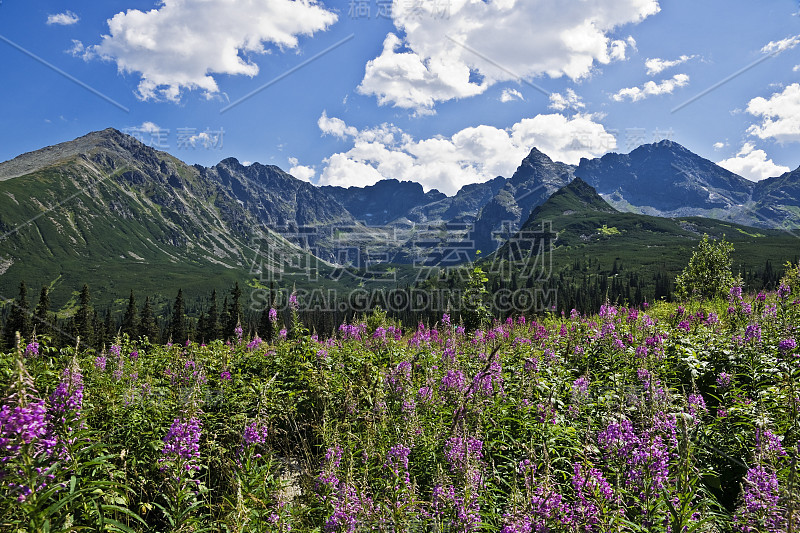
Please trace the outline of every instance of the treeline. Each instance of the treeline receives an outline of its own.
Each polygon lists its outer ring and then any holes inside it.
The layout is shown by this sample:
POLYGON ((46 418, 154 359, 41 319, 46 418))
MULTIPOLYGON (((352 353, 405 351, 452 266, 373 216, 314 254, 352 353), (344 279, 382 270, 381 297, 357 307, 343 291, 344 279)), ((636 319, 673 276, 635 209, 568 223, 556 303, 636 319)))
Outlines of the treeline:
MULTIPOLYGON (((220 293, 215 288, 206 296, 187 301, 180 288, 171 305, 156 305, 156 296, 146 296, 142 302, 132 290, 124 313, 114 313, 110 304, 99 308, 94 304, 88 284, 82 286, 74 313, 64 318, 52 310, 48 287, 41 287, 35 306, 23 280, 16 299, 4 306, 0 343, 5 350, 14 346, 16 331, 26 340, 35 335, 49 337, 54 346, 74 345, 79 337, 82 346, 100 349, 113 343, 120 334, 127 334, 131 339, 146 338, 153 343, 185 343, 188 339, 205 344, 214 340, 232 341, 240 334, 246 337, 257 335, 270 342, 290 323, 290 314, 286 307, 287 289, 276 290, 274 286, 263 292, 261 309, 252 310, 238 283, 220 293)), ((507 276, 487 276, 488 307, 495 317, 503 319, 512 315, 578 310, 582 313, 596 313, 605 302, 637 306, 659 300, 673 301, 674 276, 664 269, 648 275, 637 269, 630 269, 616 259, 610 271, 602 271, 598 261, 591 259, 577 260, 544 280, 522 279, 514 272, 507 276), (529 299, 513 300, 519 294, 529 294, 529 299)), ((341 324, 379 308, 404 327, 416 327, 417 323, 433 324, 441 320, 443 313, 449 313, 454 324, 459 322, 465 305, 465 273, 463 269, 447 271, 414 286, 360 294, 358 298, 325 299, 314 292, 300 294, 300 318, 309 330, 324 338, 333 334, 341 324)), ((768 259, 762 268, 739 270, 745 291, 774 290, 783 274, 783 269, 776 269, 768 259)))
POLYGON ((273 322, 253 324, 253 313, 246 314, 243 310, 241 290, 238 283, 219 302, 216 289, 211 292, 208 303, 204 306, 199 302, 194 302, 192 308, 202 307, 199 316, 191 317, 187 315, 187 304, 180 288, 170 309, 157 313, 154 303, 155 299, 148 296, 140 304, 133 290, 130 294, 126 309, 122 315, 115 315, 109 306, 102 313, 94 306, 89 286, 85 283, 80 291, 76 311, 68 318, 60 318, 51 308, 48 287, 41 288, 36 306, 32 308, 26 285, 22 280, 17 298, 6 306, 5 315, 2 331, 2 342, 5 348, 14 347, 16 332, 26 339, 31 339, 33 334, 50 337, 53 344, 58 346, 73 345, 80 339, 81 346, 100 349, 113 343, 118 336, 126 333, 131 339, 146 338, 153 343, 184 343, 189 339, 206 342, 218 339, 227 340, 237 336, 237 326, 245 333, 251 332, 260 326, 263 335, 272 336, 273 322))

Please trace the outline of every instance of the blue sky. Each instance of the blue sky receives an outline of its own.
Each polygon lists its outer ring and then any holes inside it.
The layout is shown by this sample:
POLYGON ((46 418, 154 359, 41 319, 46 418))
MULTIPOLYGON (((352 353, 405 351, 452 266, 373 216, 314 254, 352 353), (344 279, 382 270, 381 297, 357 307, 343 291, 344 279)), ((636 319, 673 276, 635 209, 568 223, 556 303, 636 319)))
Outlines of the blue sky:
POLYGON ((463 184, 509 175, 533 146, 566 163, 668 138, 754 181, 800 167, 800 3, 796 0, 704 0, 697 2, 642 0, 347 0, 194 0, 74 2, 1 0, 0 7, 0 61, 3 67, 0 160, 110 126, 131 133, 187 162, 211 165, 227 157, 276 165, 315 184, 366 185, 383 178, 414 180, 452 195, 463 184))

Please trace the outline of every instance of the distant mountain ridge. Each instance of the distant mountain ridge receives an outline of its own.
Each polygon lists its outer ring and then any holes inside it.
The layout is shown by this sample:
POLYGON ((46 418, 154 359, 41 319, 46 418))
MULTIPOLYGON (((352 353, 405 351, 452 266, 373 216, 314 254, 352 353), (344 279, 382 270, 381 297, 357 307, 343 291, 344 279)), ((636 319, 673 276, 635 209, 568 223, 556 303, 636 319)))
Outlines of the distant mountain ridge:
POLYGON ((213 166, 189 165, 112 128, 31 152, 0 164, 0 272, 10 283, 24 271, 35 271, 45 282, 88 269, 105 269, 109 285, 117 273, 153 265, 185 265, 187 271, 213 271, 224 277, 234 270, 247 269, 254 240, 270 239, 274 248, 315 256, 327 264, 366 269, 375 256, 385 263, 428 264, 431 257, 444 257, 454 241, 489 254, 517 231, 551 198, 572 182, 582 195, 584 186, 595 188, 590 203, 596 211, 602 211, 599 197, 619 211, 667 217, 701 216, 765 228, 800 228, 800 169, 755 184, 668 140, 641 146, 627 154, 612 153, 574 165, 557 162, 535 148, 522 160, 513 175, 467 185, 449 197, 436 190, 426 191, 418 183, 388 179, 367 187, 319 187, 297 179, 274 165, 244 165, 230 157, 213 166))

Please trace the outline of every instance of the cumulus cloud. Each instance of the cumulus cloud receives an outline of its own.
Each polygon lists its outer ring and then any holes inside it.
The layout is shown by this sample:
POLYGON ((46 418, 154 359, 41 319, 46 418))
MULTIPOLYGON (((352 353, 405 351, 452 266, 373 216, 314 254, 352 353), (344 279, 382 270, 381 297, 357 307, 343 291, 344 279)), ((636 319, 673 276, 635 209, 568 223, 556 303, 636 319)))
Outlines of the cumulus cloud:
POLYGON ((658 74, 665 70, 684 63, 692 59, 697 56, 681 55, 678 59, 672 60, 666 60, 658 58, 649 58, 645 61, 645 65, 648 75, 653 76, 658 74))
POLYGON ((274 45, 281 49, 297 47, 299 35, 309 35, 325 29, 337 20, 337 16, 312 0, 238 0, 234 7, 229 0, 163 0, 157 8, 145 12, 135 9, 118 13, 108 20, 109 34, 103 36, 100 43, 89 48, 92 54, 116 63, 120 72, 137 73, 141 76, 137 91, 139 99, 161 99, 177 101, 183 89, 205 91, 207 96, 217 93, 219 89, 213 74, 254 76, 260 71, 249 55, 268 53, 267 45, 274 45))
POLYGON ((585 108, 585 105, 580 97, 575 92, 572 88, 568 88, 563 95, 559 93, 550 93, 550 101, 549 108, 559 111, 562 111, 568 108, 577 110, 580 109, 585 108))
POLYGON ((70 11, 65 11, 64 13, 52 14, 48 15, 46 22, 47 25, 64 25, 64 26, 76 24, 80 20, 79 16, 74 13, 70 11))
POLYGON ((566 76, 574 80, 588 76, 596 65, 625 59, 627 49, 635 47, 634 39, 614 40, 609 36, 614 29, 626 24, 639 22, 660 10, 657 0, 596 0, 592 2, 563 2, 559 0, 508 0, 478 1, 452 0, 448 2, 393 2, 392 16, 397 32, 386 35, 381 54, 367 63, 364 77, 357 90, 363 94, 376 96, 380 104, 412 109, 419 113, 432 112, 436 103, 480 94, 496 83, 545 75, 555 78, 566 76))
POLYGON ((766 45, 760 51, 767 54, 772 53, 779 53, 797 46, 800 42, 800 35, 794 35, 778 41, 772 41, 766 45))
POLYGON ((614 100, 619 102, 628 99, 634 102, 642 100, 650 96, 653 96, 673 93, 675 89, 688 85, 690 77, 685 74, 676 74, 673 78, 664 80, 658 83, 652 80, 647 82, 641 87, 636 87, 624 88, 612 96, 614 100))
POLYGON ((713 148, 716 150, 720 150, 724 148, 727 144, 723 142, 717 142, 713 144, 713 148))
POLYGON ((503 91, 499 100, 504 103, 510 102, 514 100, 524 100, 523 96, 518 90, 506 88, 503 91))
POLYGON ((309 166, 300 165, 298 159, 293 157, 289 157, 288 161, 291 167, 288 172, 290 174, 296 178, 306 182, 310 182, 313 177, 315 176, 316 172, 314 168, 309 166))
POLYGON ((748 142, 744 144, 735 157, 718 162, 717 164, 726 169, 742 176, 752 181, 759 181, 766 178, 780 175, 791 170, 789 167, 778 165, 768 158, 766 152, 755 148, 754 144, 748 142))
POLYGON ((788 142, 800 142, 800 83, 795 83, 788 86, 781 92, 774 93, 768 98, 758 97, 749 101, 747 108, 748 113, 761 118, 761 123, 750 126, 747 132, 762 139, 772 138, 781 143, 788 142))
POLYGON ((439 136, 417 140, 392 124, 383 124, 378 127, 358 130, 323 115, 319 122, 323 134, 335 135, 353 144, 349 150, 335 154, 324 160, 325 166, 320 175, 319 185, 360 186, 371 185, 383 179, 393 178, 420 182, 425 189, 437 189, 447 194, 453 194, 466 184, 486 181, 499 175, 510 176, 534 145, 555 160, 576 164, 583 157, 594 157, 616 148, 616 139, 588 114, 581 114, 571 117, 555 114, 540 115, 525 119, 505 129, 484 125, 466 128, 449 137, 439 136), (325 129, 331 123, 337 127, 325 129))

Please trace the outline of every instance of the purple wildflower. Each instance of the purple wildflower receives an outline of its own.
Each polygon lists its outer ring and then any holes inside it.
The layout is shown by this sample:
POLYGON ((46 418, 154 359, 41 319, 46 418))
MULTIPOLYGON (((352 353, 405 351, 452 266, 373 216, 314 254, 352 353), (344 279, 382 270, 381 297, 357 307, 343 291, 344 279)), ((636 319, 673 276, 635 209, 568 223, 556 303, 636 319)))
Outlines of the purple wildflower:
MULTIPOLYGON (((186 421, 175 418, 167 434, 163 439, 164 444, 162 450, 162 457, 158 463, 175 464, 189 472, 193 470, 199 471, 200 467, 196 462, 200 456, 199 445, 201 434, 201 423, 197 418, 193 417, 186 421)), ((167 469, 165 464, 161 469, 167 469)))

